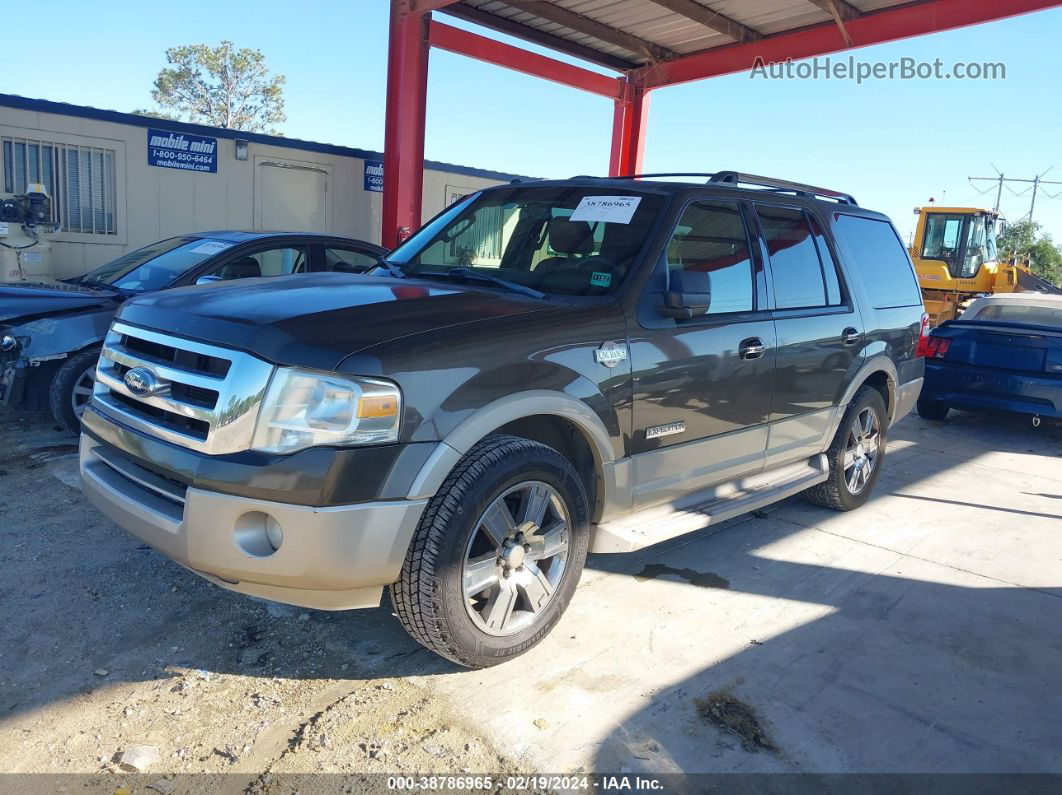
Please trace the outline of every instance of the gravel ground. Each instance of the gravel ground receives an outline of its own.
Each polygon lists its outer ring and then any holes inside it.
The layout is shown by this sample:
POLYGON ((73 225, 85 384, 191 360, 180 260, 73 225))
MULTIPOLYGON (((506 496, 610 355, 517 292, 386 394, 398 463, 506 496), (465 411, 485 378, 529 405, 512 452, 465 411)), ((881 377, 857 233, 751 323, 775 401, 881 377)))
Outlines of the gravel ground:
POLYGON ((272 775, 288 773, 453 773, 512 770, 520 761, 508 758, 424 687, 427 677, 450 675, 458 670, 420 648, 398 627, 387 602, 379 610, 333 613, 302 610, 227 593, 175 565, 110 523, 85 502, 77 488, 76 440, 36 415, 9 415, 0 434, 0 600, 5 612, 0 629, 0 773, 95 773, 103 778, 119 771, 120 754, 140 744, 157 749, 158 757, 146 770, 156 776, 187 772, 221 774, 238 789, 267 787, 272 775))

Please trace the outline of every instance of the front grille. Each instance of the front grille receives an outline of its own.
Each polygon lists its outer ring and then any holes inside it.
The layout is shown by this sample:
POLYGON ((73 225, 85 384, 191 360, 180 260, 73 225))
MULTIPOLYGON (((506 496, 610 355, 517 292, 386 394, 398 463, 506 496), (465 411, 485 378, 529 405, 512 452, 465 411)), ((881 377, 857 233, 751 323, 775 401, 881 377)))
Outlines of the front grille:
POLYGON ((188 434, 203 441, 207 439, 209 431, 209 423, 205 421, 183 416, 172 411, 168 411, 127 396, 113 389, 109 392, 111 399, 125 406, 129 411, 141 416, 147 421, 152 422, 176 432, 188 434))
MULTIPOLYGON (((170 394, 176 399, 206 408, 212 409, 217 405, 218 393, 215 389, 209 389, 194 385, 171 382, 170 387, 170 394)), ((115 362, 114 371, 124 379, 125 374, 132 368, 127 365, 115 362)))
POLYGON ((211 454, 237 452, 249 448, 259 406, 273 369, 271 365, 251 355, 138 328, 116 321, 108 334, 101 354, 93 400, 94 407, 106 416, 136 429, 177 444, 211 454), (137 392, 126 383, 126 375, 134 368, 148 371, 148 382, 130 380, 137 392))
POLYGON ((223 378, 227 375, 231 363, 228 359, 202 354, 123 333, 121 337, 121 345, 131 352, 139 354, 144 358, 159 363, 173 364, 190 371, 223 378))

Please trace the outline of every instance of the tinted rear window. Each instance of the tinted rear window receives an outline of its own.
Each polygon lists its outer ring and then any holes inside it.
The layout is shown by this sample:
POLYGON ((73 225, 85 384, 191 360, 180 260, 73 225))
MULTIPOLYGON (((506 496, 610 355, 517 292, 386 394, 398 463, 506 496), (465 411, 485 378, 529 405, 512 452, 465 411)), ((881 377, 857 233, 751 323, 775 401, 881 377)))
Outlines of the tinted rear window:
POLYGON ((853 260, 850 264, 860 275, 875 308, 920 305, 922 301, 919 287, 905 249, 891 224, 885 221, 848 215, 838 213, 835 227, 851 252, 853 260))
POLYGON ((974 306, 968 311, 962 315, 962 320, 974 320, 1032 324, 1047 326, 1062 326, 1062 301, 1055 305, 1019 304, 987 301, 974 306))

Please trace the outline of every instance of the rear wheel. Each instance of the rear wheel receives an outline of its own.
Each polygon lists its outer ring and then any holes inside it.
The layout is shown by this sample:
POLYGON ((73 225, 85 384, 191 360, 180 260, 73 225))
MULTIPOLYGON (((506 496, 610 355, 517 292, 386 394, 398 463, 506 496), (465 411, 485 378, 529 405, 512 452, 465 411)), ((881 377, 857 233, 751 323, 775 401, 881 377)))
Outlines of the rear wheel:
POLYGON ((97 348, 84 351, 68 358, 56 373, 51 385, 49 394, 51 410, 55 420, 74 433, 80 433, 80 417, 91 400, 96 378, 96 367, 101 350, 97 348))
POLYGON ((944 420, 950 411, 949 405, 942 401, 930 399, 919 399, 917 402, 917 411, 920 417, 930 420, 939 421, 944 420))
POLYGON ((466 667, 479 668, 499 664, 526 651, 544 638, 561 617, 578 583, 588 548, 587 501, 581 481, 571 463, 551 447, 516 437, 495 434, 473 447, 430 502, 413 539, 398 580, 390 589, 399 620, 414 639, 438 654, 466 667))
POLYGON ((826 453, 829 463, 829 476, 826 481, 805 491, 805 497, 815 504, 841 511, 852 510, 861 506, 868 500, 880 474, 885 452, 887 415, 884 401, 880 393, 872 387, 864 386, 859 390, 843 417, 834 439, 826 453))

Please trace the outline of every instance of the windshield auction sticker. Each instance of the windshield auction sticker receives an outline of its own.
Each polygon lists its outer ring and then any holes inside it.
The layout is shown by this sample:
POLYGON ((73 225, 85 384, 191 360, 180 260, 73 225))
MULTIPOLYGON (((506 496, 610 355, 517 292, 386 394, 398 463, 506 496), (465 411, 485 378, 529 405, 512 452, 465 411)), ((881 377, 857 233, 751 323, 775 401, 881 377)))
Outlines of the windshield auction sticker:
POLYGON ((570 217, 570 221, 603 222, 625 224, 629 224, 641 200, 641 197, 617 196, 584 196, 570 217))
POLYGON ((213 255, 229 248, 234 244, 218 241, 208 240, 191 249, 190 253, 213 255))

